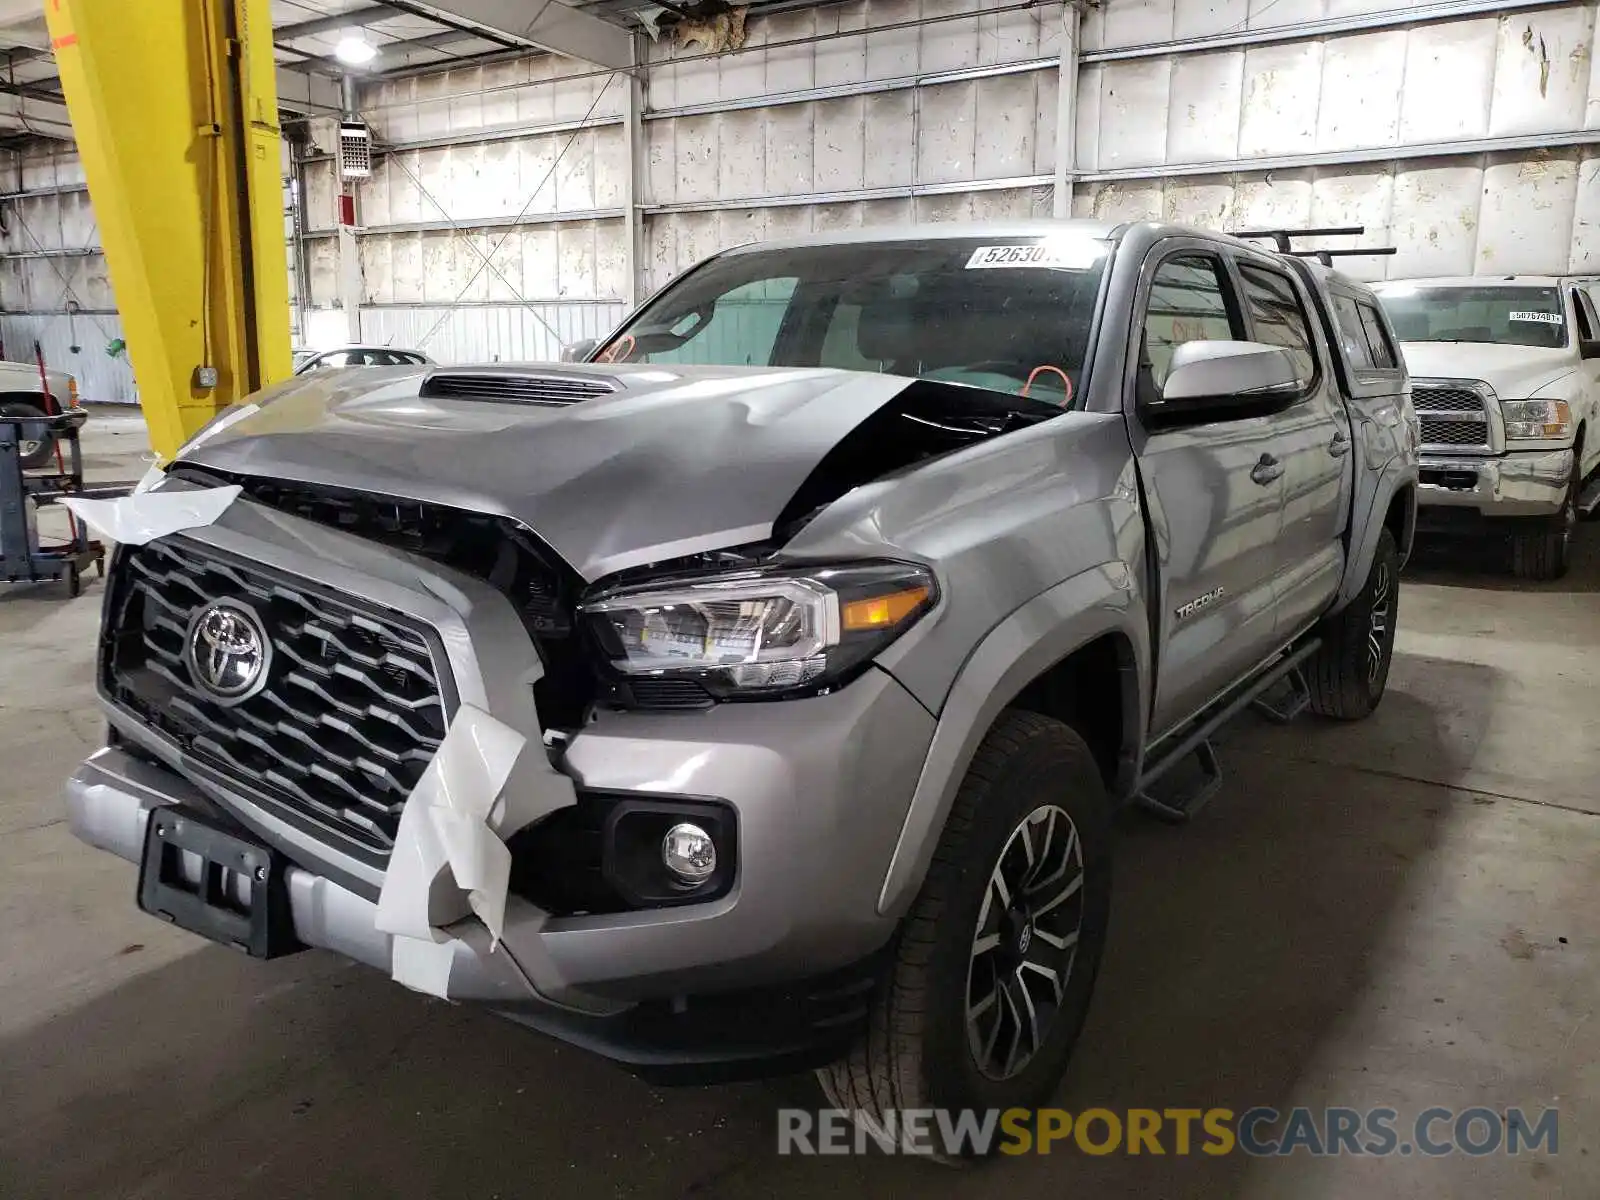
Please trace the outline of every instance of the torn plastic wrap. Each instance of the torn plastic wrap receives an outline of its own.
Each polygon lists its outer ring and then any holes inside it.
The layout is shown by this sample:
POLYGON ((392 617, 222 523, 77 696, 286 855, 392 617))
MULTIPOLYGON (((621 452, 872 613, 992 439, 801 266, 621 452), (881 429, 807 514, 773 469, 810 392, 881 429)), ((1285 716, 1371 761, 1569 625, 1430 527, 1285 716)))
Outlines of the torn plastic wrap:
POLYGON ((123 544, 140 545, 179 531, 212 525, 243 491, 237 484, 224 487, 175 491, 147 491, 110 500, 63 497, 60 502, 103 537, 123 544))
MULTIPOLYGON (((513 806, 503 794, 529 739, 481 709, 464 704, 456 713, 439 748, 405 804, 379 900, 376 922, 378 930, 393 935, 391 972, 395 981, 416 990, 446 998, 456 941, 434 924, 439 882, 453 887, 489 932, 491 952, 498 947, 503 929, 512 858, 504 840, 531 820, 575 800, 571 781, 544 762, 542 745, 536 746, 539 763, 517 773, 520 793, 530 785, 540 793, 513 806)), ((454 920, 457 914, 446 912, 442 921, 454 920)))

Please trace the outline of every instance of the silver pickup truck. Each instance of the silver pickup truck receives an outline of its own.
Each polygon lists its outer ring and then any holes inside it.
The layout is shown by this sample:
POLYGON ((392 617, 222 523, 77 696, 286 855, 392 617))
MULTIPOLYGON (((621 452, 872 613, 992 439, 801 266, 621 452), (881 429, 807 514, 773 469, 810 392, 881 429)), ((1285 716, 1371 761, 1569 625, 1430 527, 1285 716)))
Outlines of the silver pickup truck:
POLYGON ((97 681, 112 734, 69 781, 70 820, 80 838, 140 865, 139 904, 168 921, 266 958, 314 945, 360 960, 416 989, 480 1005, 662 1079, 749 1077, 815 1065, 832 1100, 872 1122, 888 1108, 1027 1106, 1050 1093, 1078 1037, 1108 931, 1112 810, 1132 803, 1174 823, 1191 817, 1221 781, 1211 733, 1244 708, 1366 718, 1384 694, 1416 508, 1417 426, 1391 331, 1367 289, 1327 269, 1222 235, 1163 225, 1070 222, 843 233, 723 252, 677 279, 580 364, 369 369, 294 379, 221 416, 116 516, 138 539, 119 548, 108 589, 97 681))

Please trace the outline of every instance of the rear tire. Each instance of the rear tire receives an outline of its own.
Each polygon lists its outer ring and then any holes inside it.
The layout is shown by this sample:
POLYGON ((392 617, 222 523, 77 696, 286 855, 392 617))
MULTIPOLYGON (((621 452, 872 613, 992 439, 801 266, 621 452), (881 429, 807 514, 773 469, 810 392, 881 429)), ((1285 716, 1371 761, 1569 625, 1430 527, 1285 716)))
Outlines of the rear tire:
POLYGON ((961 786, 924 883, 901 928, 895 960, 872 1007, 868 1028, 845 1058, 817 1072, 830 1104, 848 1111, 882 1142, 893 1142, 890 1114, 918 1108, 969 1109, 1034 1107, 1050 1097, 1066 1067, 1086 1014, 1107 932, 1110 902, 1110 807, 1095 758, 1079 734, 1058 721, 1028 711, 1007 710, 984 739, 961 786))
POLYGON ((1570 566, 1570 547, 1578 521, 1577 503, 1581 487, 1580 469, 1576 465, 1560 513, 1548 521, 1528 522, 1532 527, 1525 532, 1519 531, 1512 536, 1512 563, 1514 576, 1529 581, 1553 581, 1566 575, 1570 566))
POLYGON ((1325 717, 1343 720, 1360 720, 1372 714, 1383 696, 1391 663, 1397 622, 1400 566, 1397 547, 1390 529, 1382 529, 1367 581, 1359 595, 1345 608, 1327 620, 1321 629, 1322 645, 1305 666, 1311 710, 1325 717))

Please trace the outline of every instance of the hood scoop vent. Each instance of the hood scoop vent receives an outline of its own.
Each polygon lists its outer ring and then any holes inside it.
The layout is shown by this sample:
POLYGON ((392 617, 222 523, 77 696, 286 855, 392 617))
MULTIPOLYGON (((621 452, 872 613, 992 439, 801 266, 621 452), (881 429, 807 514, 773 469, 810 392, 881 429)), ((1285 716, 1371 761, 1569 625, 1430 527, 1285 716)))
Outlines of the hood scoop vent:
POLYGON ((419 395, 423 398, 468 400, 549 407, 564 407, 581 401, 611 394, 619 390, 615 381, 583 375, 538 375, 469 371, 435 371, 422 382, 419 395))

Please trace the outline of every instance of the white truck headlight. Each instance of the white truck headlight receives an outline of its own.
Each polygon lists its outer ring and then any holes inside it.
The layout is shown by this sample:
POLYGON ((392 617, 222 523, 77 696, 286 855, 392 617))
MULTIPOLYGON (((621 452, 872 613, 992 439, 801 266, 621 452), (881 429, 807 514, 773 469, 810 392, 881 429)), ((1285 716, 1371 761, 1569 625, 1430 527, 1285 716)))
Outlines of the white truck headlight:
POLYGON ((611 671, 626 678, 693 679, 714 697, 726 699, 808 694, 843 683, 933 606, 937 589, 931 572, 917 564, 875 562, 830 566, 774 568, 650 583, 598 594, 579 606, 583 623, 611 671))
POLYGON ((1570 407, 1565 400, 1507 400, 1501 402, 1507 440, 1548 440, 1565 438, 1571 435, 1572 427, 1570 407))

